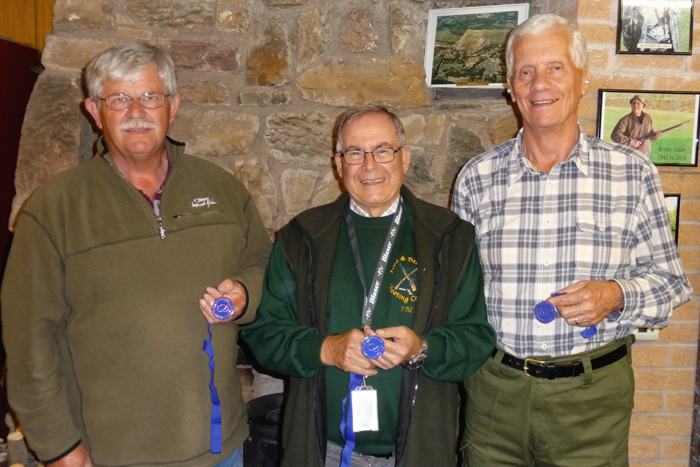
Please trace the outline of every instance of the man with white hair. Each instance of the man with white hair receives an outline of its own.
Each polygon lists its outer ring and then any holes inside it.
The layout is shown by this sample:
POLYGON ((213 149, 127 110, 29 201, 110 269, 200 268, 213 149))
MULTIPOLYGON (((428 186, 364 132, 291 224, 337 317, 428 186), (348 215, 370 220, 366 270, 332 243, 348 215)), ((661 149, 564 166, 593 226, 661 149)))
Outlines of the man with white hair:
POLYGON ((9 400, 31 448, 46 465, 71 466, 242 466, 241 447, 249 432, 236 368, 238 324, 252 321, 260 299, 262 279, 271 244, 248 191, 230 173, 209 162, 184 154, 184 145, 166 137, 180 103, 172 59, 165 52, 148 44, 134 43, 110 48, 92 60, 85 71, 89 95, 84 104, 103 134, 94 158, 51 179, 34 194, 21 212, 2 287, 3 338, 7 351, 9 400), (227 318, 212 312, 212 302, 223 297, 229 299, 234 312, 227 318), (216 380, 210 359, 216 357, 216 380))
POLYGON ((466 429, 463 449, 466 466, 628 466, 628 434, 635 391, 630 352, 633 330, 639 326, 665 327, 674 308, 687 301, 692 292, 672 237, 657 169, 636 150, 586 135, 577 123, 578 105, 588 88, 586 41, 578 29, 555 15, 536 15, 514 29, 507 44, 508 84, 524 125, 517 137, 474 158, 466 164, 457 178, 452 209, 475 226, 484 277, 488 317, 497 333, 497 347, 482 368, 467 379, 466 429))

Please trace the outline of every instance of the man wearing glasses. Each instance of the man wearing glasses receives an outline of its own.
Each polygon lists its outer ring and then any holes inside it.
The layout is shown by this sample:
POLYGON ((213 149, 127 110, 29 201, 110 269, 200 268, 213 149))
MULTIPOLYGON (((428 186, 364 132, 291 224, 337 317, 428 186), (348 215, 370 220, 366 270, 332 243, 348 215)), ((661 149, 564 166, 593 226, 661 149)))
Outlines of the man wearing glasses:
POLYGON ((455 464, 458 395, 456 383, 477 369, 494 347, 494 333, 486 321, 482 276, 472 226, 445 209, 420 201, 401 183, 411 161, 402 122, 384 107, 370 105, 346 111, 338 122, 335 164, 347 191, 334 203, 304 211, 281 230, 266 273, 263 296, 256 322, 244 329, 243 334, 261 365, 273 371, 290 375, 289 397, 284 414, 282 466, 446 466, 455 464))
POLYGON ((4 341, 7 350, 9 399, 32 449, 45 464, 65 466, 115 465, 166 466, 242 466, 241 446, 248 433, 236 363, 238 324, 251 321, 259 303, 263 274, 270 250, 270 241, 248 192, 232 175, 212 163, 184 154, 184 144, 166 138, 180 103, 172 59, 161 50, 146 44, 126 44, 107 50, 92 60, 85 71, 89 95, 84 104, 103 134, 94 158, 51 179, 32 196, 21 213, 1 292, 4 341), (213 416, 208 359, 201 346, 208 337, 207 322, 212 325, 217 387, 220 398, 220 429, 213 416), (211 310, 212 301, 223 296, 231 300, 235 312, 228 319, 216 319, 211 310))

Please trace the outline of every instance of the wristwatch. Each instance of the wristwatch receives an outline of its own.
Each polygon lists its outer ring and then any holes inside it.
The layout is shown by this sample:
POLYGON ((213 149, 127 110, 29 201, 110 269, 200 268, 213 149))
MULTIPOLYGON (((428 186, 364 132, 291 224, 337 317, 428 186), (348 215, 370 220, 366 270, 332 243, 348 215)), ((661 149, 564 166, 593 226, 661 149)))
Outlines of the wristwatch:
POLYGON ((402 365, 405 368, 409 370, 415 370, 420 368, 423 364, 425 360, 427 355, 427 351, 428 347, 425 339, 421 338, 421 343, 420 350, 417 356, 406 362, 403 362, 402 365))

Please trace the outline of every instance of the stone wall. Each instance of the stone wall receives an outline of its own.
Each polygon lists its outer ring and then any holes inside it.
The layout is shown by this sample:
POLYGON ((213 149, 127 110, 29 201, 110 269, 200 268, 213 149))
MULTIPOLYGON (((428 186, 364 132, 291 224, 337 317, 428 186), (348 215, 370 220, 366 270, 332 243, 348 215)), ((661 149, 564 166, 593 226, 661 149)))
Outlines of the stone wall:
MULTIPOLYGON (((379 102, 397 111, 405 124, 413 157, 407 183, 421 196, 445 207, 458 169, 469 158, 515 135, 519 125, 508 98, 501 92, 474 96, 466 89, 444 101, 433 101, 424 79, 423 58, 428 9, 516 2, 386 0, 325 2, 318 0, 80 0, 57 0, 54 7, 54 35, 48 36, 42 61, 46 69, 38 81, 28 108, 16 178, 17 192, 10 224, 27 196, 47 179, 91 156, 96 134, 81 105, 80 73, 90 58, 106 48, 121 42, 138 40, 156 44, 170 53, 176 64, 183 101, 170 135, 187 143, 189 153, 211 160, 235 173, 250 190, 271 234, 302 210, 334 200, 342 191, 332 167, 332 132, 337 116, 348 107, 379 102)), ((578 1, 533 1, 532 12, 555 11, 574 19, 578 1)))
MULTIPOLYGON (((342 190, 332 169, 332 130, 336 118, 346 107, 373 102, 396 108, 406 127, 413 158, 407 182, 420 196, 446 207, 458 168, 471 157, 513 136, 518 128, 517 113, 503 92, 462 89, 436 93, 425 86, 422 62, 428 9, 508 3, 503 1, 336 0, 57 0, 54 9, 54 35, 48 37, 42 60, 47 69, 40 77, 27 110, 16 178, 17 194, 12 219, 28 195, 48 178, 90 157, 96 134, 81 105, 80 71, 91 57, 107 47, 124 41, 141 40, 159 45, 174 55, 183 101, 171 135, 186 142, 191 153, 213 161, 235 173, 251 191, 271 234, 305 208, 333 200, 342 190)), ((633 467, 688 465, 700 307, 696 299, 677 310, 669 328, 661 331, 659 342, 637 343, 633 352, 637 382, 630 449, 633 467)), ((541 0, 532 2, 532 13, 554 12, 578 22, 589 41, 592 78, 589 94, 582 100, 580 120, 587 132, 596 132, 597 88, 700 91, 700 40, 698 10, 696 3, 694 57, 615 55, 617 0, 541 0)), ((665 192, 682 194, 679 249, 695 290, 700 290, 700 176, 697 168, 660 167, 665 192)), ((243 361, 242 376, 252 398, 254 385, 249 366, 243 361)))

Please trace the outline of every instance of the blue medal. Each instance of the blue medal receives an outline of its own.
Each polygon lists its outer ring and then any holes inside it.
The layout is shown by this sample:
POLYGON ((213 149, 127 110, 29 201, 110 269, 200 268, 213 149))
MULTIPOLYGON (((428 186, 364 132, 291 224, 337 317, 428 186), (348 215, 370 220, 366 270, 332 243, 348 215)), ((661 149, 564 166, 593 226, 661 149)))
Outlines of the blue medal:
POLYGON ((217 319, 224 320, 230 318, 234 313, 234 306, 231 300, 224 296, 218 298, 213 302, 212 307, 212 313, 217 319))
POLYGON ((384 341, 381 337, 374 335, 376 336, 369 336, 364 339, 361 346, 361 349, 364 356, 369 359, 376 359, 382 356, 385 350, 385 346, 384 341))
MULTIPOLYGON (((557 314, 557 310, 555 306, 551 303, 545 300, 537 304, 534 309, 535 318, 540 322, 544 324, 547 324, 551 322, 555 319, 557 314)), ((565 294, 563 293, 556 293, 551 295, 553 297, 565 294)))

